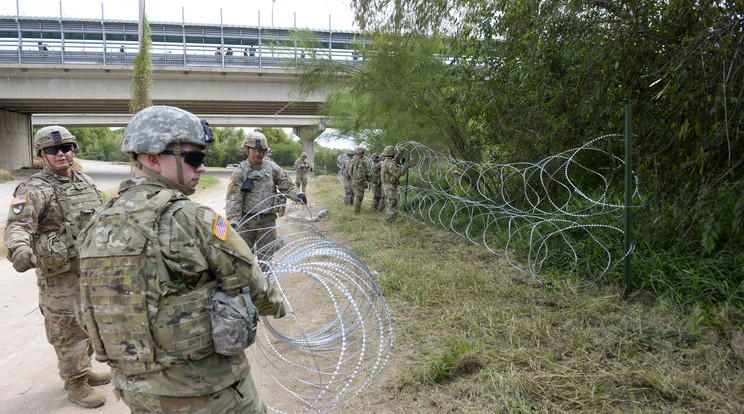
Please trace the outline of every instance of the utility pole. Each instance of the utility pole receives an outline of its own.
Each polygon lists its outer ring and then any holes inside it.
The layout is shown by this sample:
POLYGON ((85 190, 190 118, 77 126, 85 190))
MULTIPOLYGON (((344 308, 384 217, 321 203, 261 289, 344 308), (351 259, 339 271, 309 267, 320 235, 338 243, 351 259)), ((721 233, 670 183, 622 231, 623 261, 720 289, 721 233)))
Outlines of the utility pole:
POLYGON ((144 24, 145 4, 145 0, 139 0, 139 16, 138 33, 139 49, 141 50, 143 46, 144 30, 144 24))
POLYGON ((274 11, 274 4, 276 0, 272 0, 271 17, 271 26, 273 29, 274 25, 273 17, 274 11))

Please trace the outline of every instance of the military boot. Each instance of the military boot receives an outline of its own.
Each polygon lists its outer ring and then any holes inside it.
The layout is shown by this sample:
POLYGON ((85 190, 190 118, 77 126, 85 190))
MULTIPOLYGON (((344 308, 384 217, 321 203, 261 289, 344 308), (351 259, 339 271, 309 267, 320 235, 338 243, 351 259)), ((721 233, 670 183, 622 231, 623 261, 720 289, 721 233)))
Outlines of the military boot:
MULTIPOLYGON (((111 372, 105 373, 94 373, 89 371, 86 375, 88 385, 93 387, 108 384, 111 380, 111 372)), ((63 389, 68 390, 68 384, 66 381, 63 389)))
POLYGON ((66 381, 66 385, 68 390, 67 400, 84 408, 95 408, 103 405, 106 401, 105 396, 90 387, 87 382, 86 376, 66 381))

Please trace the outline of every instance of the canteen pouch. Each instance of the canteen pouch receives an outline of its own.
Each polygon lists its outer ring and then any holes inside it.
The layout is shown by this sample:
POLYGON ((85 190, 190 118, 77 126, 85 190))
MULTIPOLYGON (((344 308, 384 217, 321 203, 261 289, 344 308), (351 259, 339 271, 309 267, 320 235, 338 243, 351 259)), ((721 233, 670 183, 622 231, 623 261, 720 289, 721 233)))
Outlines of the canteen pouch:
POLYGON ((246 286, 243 290, 242 294, 236 297, 232 297, 220 291, 215 292, 210 298, 210 303, 206 308, 211 317, 213 343, 216 353, 226 356, 231 356, 243 351, 255 341, 258 318, 258 313, 251 301, 249 288, 246 286))

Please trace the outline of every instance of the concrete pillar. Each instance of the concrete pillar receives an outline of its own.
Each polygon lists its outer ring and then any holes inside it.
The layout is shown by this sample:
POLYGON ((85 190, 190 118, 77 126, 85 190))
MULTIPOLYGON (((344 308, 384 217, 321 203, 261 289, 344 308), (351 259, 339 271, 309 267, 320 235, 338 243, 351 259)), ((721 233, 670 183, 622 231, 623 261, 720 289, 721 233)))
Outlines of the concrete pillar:
POLYGON ((31 166, 33 160, 32 155, 33 139, 32 118, 30 114, 19 113, 0 109, 0 167, 10 170, 15 170, 31 166))
POLYGON ((303 150, 308 155, 307 160, 310 165, 315 166, 314 159, 314 141, 325 129, 313 124, 312 126, 308 126, 294 127, 293 130, 294 134, 298 136, 302 144, 303 150))

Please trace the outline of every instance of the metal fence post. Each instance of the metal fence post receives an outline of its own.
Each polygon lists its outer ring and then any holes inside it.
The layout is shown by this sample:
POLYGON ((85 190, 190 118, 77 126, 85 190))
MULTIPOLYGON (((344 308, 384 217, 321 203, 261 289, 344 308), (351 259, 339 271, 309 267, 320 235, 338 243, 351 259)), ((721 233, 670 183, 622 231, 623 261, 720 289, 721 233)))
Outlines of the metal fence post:
POLYGON ((632 194, 632 123, 632 116, 631 105, 626 105, 625 108, 625 205, 624 209, 625 233, 625 250, 626 254, 624 264, 624 278, 625 288, 623 296, 626 300, 632 290, 631 263, 632 256, 629 252, 632 244, 632 224, 631 220, 632 194))

